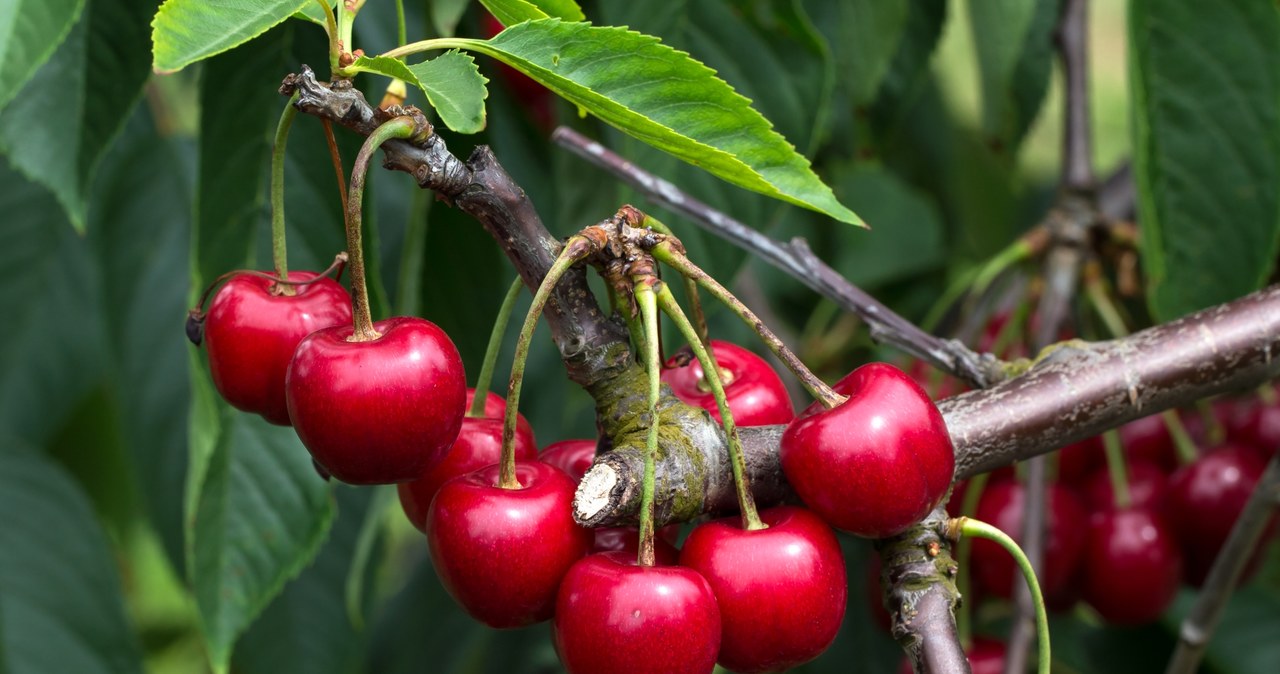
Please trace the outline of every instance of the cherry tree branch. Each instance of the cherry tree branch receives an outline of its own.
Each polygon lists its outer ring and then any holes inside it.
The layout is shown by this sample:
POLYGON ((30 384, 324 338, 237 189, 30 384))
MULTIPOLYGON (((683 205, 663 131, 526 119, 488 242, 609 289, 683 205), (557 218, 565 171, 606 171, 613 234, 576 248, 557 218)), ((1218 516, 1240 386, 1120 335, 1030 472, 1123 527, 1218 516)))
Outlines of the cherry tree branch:
POLYGON ((804 239, 796 237, 787 243, 778 242, 696 199, 669 182, 638 167, 602 145, 566 127, 560 127, 551 135, 554 141, 589 162, 612 173, 656 203, 688 217, 698 225, 752 253, 791 275, 860 318, 868 325, 874 339, 894 345, 915 356, 980 388, 1004 377, 998 360, 988 354, 979 355, 956 340, 947 340, 928 334, 875 299, 840 275, 814 254, 804 239))
POLYGON ((1177 648, 1166 670, 1166 674, 1190 674, 1196 671, 1209 641, 1220 621, 1232 594, 1259 540, 1271 522, 1275 512, 1280 506, 1280 451, 1273 456, 1216 558, 1194 604, 1181 626, 1177 648))

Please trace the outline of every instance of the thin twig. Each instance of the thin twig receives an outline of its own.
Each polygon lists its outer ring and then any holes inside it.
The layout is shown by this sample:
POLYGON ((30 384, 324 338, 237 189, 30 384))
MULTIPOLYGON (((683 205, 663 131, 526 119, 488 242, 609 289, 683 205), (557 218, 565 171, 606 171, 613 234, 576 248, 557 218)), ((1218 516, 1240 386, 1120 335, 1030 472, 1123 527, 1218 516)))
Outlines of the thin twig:
POLYGON ((1087 42, 1088 37, 1087 16, 1087 0, 1065 0, 1057 30, 1056 39, 1063 66, 1065 85, 1065 118, 1063 144, 1062 187, 1072 191, 1087 191, 1096 187, 1093 169, 1089 107, 1087 42))
POLYGON ((947 340, 928 334, 849 282, 814 254, 803 239, 796 238, 785 244, 774 240, 687 194, 674 185, 636 166, 600 144, 566 127, 560 127, 553 134, 553 140, 575 154, 619 177, 654 202, 686 216, 704 228, 773 264, 853 313, 867 323, 874 339, 894 345, 915 356, 980 388, 987 386, 1003 377, 998 360, 989 355, 979 355, 955 340, 947 340))
POLYGON ((1280 452, 1272 458, 1217 556, 1193 606, 1181 626, 1178 646, 1166 670, 1166 674, 1189 674, 1196 671, 1212 635, 1219 624, 1231 596, 1258 542, 1280 504, 1280 452))

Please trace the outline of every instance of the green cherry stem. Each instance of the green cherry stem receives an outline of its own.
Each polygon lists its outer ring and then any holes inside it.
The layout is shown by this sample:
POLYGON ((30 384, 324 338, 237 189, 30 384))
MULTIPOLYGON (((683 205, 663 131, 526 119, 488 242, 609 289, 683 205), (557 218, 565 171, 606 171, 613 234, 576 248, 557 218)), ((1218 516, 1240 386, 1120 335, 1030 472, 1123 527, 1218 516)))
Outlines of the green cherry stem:
MULTIPOLYGON (((973 603, 971 594, 972 578, 971 573, 960 573, 957 578, 957 589, 964 600, 957 610, 957 631, 963 647, 967 648, 972 645, 972 607, 973 603)), ((962 497, 960 514, 975 513, 991 473, 982 473, 970 478, 962 497)), ((967 569, 971 557, 972 539, 962 537, 956 544, 955 560, 961 570, 967 569)))
POLYGON ((377 128, 367 137, 356 158, 352 170, 346 208, 346 234, 348 255, 350 259, 354 331, 349 340, 354 342, 373 341, 382 335, 374 329, 370 309, 362 247, 362 203, 368 167, 373 154, 385 141, 396 138, 410 138, 418 132, 418 125, 412 117, 402 116, 391 119, 377 128))
POLYGON ((685 276, 694 279, 698 285, 705 289, 714 297, 726 305, 748 325, 753 329, 769 349, 782 360, 811 395, 827 409, 835 408, 848 398, 836 392, 810 371, 755 314, 717 281, 691 261, 668 240, 659 243, 653 247, 652 254, 659 260, 685 276))
POLYGON ((1035 609, 1038 649, 1038 669, 1041 674, 1049 674, 1051 669, 1051 654, 1049 629, 1045 602, 1035 572, 1026 556, 1016 542, 1001 530, 989 524, 966 517, 960 517, 949 521, 949 538, 955 539, 960 535, 982 538, 993 541, 1002 547, 1012 556, 1022 572, 1030 592, 1035 609))
POLYGON ((353 51, 353 42, 352 38, 354 21, 358 13, 364 4, 366 0, 339 0, 337 9, 338 15, 338 24, 341 43, 341 49, 349 53, 353 51))
POLYGON ((749 481, 746 474, 745 460, 737 428, 727 401, 717 365, 700 339, 696 330, 680 307, 667 284, 659 282, 654 287, 659 308, 670 317, 692 349, 704 372, 704 380, 709 384, 714 395, 729 443, 730 461, 742 517, 744 530, 751 531, 767 528, 759 517, 754 500, 751 495, 749 481))
POLYGON ((1129 481, 1128 471, 1119 433, 1113 429, 1105 432, 1103 438, 1106 460, 1114 496, 1114 503, 1118 511, 1129 508, 1132 502, 1129 481))
POLYGON ((630 310, 631 302, 629 297, 621 296, 617 290, 609 286, 609 297, 614 310, 623 320, 627 327, 633 348, 639 353, 643 353, 645 341, 644 331, 636 316, 632 315, 630 310))
POLYGON ((510 317, 520 292, 524 287, 522 279, 517 276, 506 293, 495 320, 487 346, 484 358, 474 390, 472 405, 465 415, 474 418, 483 418, 486 400, 490 387, 493 373, 510 317))
MULTIPOLYGON (((298 111, 294 106, 299 94, 295 92, 282 111, 275 134, 271 154, 270 194, 272 250, 275 275, 280 279, 288 279, 285 209, 284 202, 284 181, 286 146, 290 129, 298 111)), ((274 285, 272 291, 282 295, 295 295, 293 287, 286 284, 274 285)))
POLYGON ((529 350, 539 317, 554 288, 564 274, 575 264, 591 253, 591 242, 583 236, 574 236, 568 240, 540 283, 521 328, 515 347, 504 419, 499 488, 516 489, 522 488, 515 474, 515 441, 520 395, 529 350))
MULTIPOLYGON (((711 350, 708 325, 700 298, 697 282, 691 277, 682 275, 688 300, 690 305, 690 312, 693 317, 692 322, 696 329, 697 340, 711 353, 711 356, 714 360, 714 351, 711 350)), ((660 233, 674 237, 673 231, 658 219, 646 214, 642 224, 660 233)), ((719 372, 718 362, 716 368, 719 372)))
POLYGON ((327 0, 315 0, 316 3, 320 5, 322 14, 325 20, 324 26, 329 42, 329 50, 330 70, 331 74, 336 73, 340 65, 340 56, 341 52, 339 30, 334 16, 334 12, 327 0))
POLYGON ((646 334, 644 358, 649 383, 648 398, 649 425, 644 456, 644 472, 642 484, 642 496, 639 520, 639 539, 638 564, 642 566, 653 566, 657 563, 654 542, 655 497, 656 485, 656 457, 658 441, 659 423, 657 408, 661 389, 658 337, 659 333, 657 304, 654 290, 650 283, 652 279, 643 279, 636 282, 634 294, 640 308, 641 318, 646 334))
POLYGON ((407 41, 406 19, 403 0, 395 0, 397 23, 397 46, 404 45, 407 41))

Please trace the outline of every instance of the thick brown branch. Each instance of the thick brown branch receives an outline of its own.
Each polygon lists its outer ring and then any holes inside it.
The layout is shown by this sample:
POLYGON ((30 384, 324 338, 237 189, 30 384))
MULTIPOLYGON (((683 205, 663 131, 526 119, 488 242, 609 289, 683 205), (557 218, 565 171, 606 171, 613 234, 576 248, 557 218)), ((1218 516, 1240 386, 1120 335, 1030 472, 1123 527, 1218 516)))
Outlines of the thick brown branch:
MULTIPOLYGON (((1250 390, 1280 374, 1280 285, 1117 340, 1093 343, 1074 341, 1058 345, 1024 374, 984 390, 973 391, 938 402, 956 449, 958 479, 988 472, 1098 434, 1132 420, 1218 394, 1250 390)), ((763 506, 776 496, 777 456, 781 427, 757 429, 743 438, 752 484, 770 485, 756 496, 763 506)), ((631 522, 638 503, 633 486, 615 482, 610 501, 592 508, 592 524, 631 522)), ((729 484, 725 445, 700 442, 714 452, 681 461, 723 474, 698 478, 709 484, 729 484)), ((669 520, 685 520, 723 507, 723 499, 686 499, 669 513, 669 520)), ((620 475, 639 475, 640 452, 624 448, 615 451, 608 465, 620 475)), ((667 465, 668 476, 678 476, 682 469, 667 465)))
POLYGON ((978 387, 983 387, 1004 377, 998 361, 990 355, 978 355, 956 340, 946 340, 929 334, 876 300, 833 270, 814 254, 803 239, 797 238, 786 244, 776 241, 693 198, 674 185, 632 164, 607 148, 566 127, 561 127, 552 135, 555 141, 575 154, 621 178, 654 202, 685 215, 704 228, 761 257, 858 316, 867 324, 874 339, 894 345, 978 387))

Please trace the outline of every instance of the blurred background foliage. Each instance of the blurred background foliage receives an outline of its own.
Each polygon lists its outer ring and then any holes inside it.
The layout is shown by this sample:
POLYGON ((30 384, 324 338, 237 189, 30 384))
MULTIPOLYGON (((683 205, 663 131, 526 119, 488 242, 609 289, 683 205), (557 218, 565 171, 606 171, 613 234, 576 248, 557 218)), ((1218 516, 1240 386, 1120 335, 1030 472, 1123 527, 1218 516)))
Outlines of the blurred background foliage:
MULTIPOLYGON (((234 672, 558 672, 546 626, 496 633, 467 618, 444 593, 429 566, 423 539, 404 520, 392 491, 321 483, 292 433, 225 407, 211 393, 202 356, 181 337, 184 313, 207 280, 233 268, 269 268, 267 181, 270 138, 284 99, 275 91, 284 75, 327 58, 322 31, 300 20, 173 76, 149 76, 148 24, 158 0, 84 0, 58 49, 0 112, 0 317, 0 672, 198 672, 226 659, 234 672)), ((859 231, 728 185, 552 102, 550 117, 590 135, 719 209, 778 238, 802 235, 837 270, 910 318, 922 319, 947 286, 1039 222, 1056 194, 1062 127, 1061 73, 1051 44, 1056 2, 686 0, 662 2, 585 2, 589 19, 652 33, 713 67, 762 111, 873 230, 859 231)), ((552 232, 563 237, 631 202, 654 212, 683 236, 692 257, 742 294, 820 373, 832 379, 868 358, 901 358, 872 344, 860 325, 788 278, 674 216, 549 143, 548 117, 482 59, 490 84, 488 129, 476 137, 443 134, 458 157, 486 142, 532 198, 552 232)), ((473 373, 512 271, 493 242, 469 218, 424 194, 403 174, 375 170, 370 175, 375 314, 422 314, 447 329, 473 373)), ((1128 22, 1171 3, 1098 1, 1091 4, 1089 70, 1096 170, 1107 177, 1134 157, 1128 22)), ((339 197, 319 121, 301 115, 289 141, 286 190, 291 266, 321 269, 343 245, 339 197)), ((1187 593, 1159 624, 1136 630, 1105 629, 1085 610, 1055 618, 1055 652, 1063 672, 1160 671, 1191 595, 1187 593)), ((1214 672, 1273 672, 1280 659, 1280 563, 1273 551, 1267 570, 1237 596, 1204 666, 1214 672)), ((872 618, 867 541, 844 538, 850 581, 850 608, 839 640, 803 672, 893 672, 902 653, 872 618)), ((591 400, 572 385, 544 334, 531 355, 525 409, 541 444, 593 433, 591 400)), ((407 1, 409 37, 481 33, 478 6, 458 0, 407 1)), ((395 46, 394 3, 371 0, 356 25, 356 44, 373 54, 395 46)), ((726 312, 711 310, 712 335, 751 344, 751 337, 726 312)), ((360 140, 338 131, 344 158, 350 163, 360 140)), ((1008 618, 996 610, 980 628, 999 634, 1008 618)), ((1197 164, 1206 170, 1224 161, 1210 144, 1197 164)), ((1128 303, 1135 325, 1149 321, 1145 302, 1128 303)), ((377 101, 385 82, 368 76, 360 85, 377 101)), ((1259 240, 1274 261, 1275 220, 1259 240)), ((496 376, 505 378, 514 334, 496 376)), ((1229 205, 1218 226, 1232 226, 1229 205)), ((1194 122, 1174 131, 1194 136, 1194 122)))

